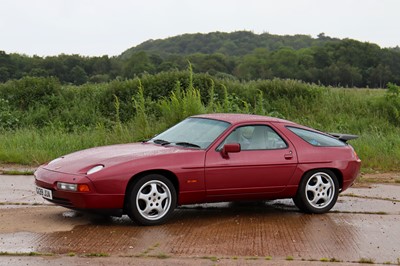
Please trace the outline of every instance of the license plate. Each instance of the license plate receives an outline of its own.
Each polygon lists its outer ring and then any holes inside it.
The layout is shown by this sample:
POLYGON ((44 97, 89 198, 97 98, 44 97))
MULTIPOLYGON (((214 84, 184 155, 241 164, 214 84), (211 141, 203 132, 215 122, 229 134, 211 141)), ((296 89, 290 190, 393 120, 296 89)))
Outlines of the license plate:
POLYGON ((43 198, 52 199, 53 199, 52 196, 52 192, 51 190, 39 187, 36 187, 36 192, 37 194, 42 196, 43 198))

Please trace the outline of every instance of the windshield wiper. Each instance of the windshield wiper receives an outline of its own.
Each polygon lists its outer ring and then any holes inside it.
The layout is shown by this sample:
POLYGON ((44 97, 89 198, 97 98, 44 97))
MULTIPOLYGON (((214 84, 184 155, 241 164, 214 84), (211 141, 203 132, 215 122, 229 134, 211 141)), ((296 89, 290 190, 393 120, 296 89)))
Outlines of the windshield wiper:
POLYGON ((187 142, 177 142, 173 144, 180 146, 192 147, 197 148, 201 148, 199 145, 187 142))
POLYGON ((153 143, 162 145, 162 146, 170 144, 170 142, 165 140, 160 139, 151 140, 153 141, 153 143))

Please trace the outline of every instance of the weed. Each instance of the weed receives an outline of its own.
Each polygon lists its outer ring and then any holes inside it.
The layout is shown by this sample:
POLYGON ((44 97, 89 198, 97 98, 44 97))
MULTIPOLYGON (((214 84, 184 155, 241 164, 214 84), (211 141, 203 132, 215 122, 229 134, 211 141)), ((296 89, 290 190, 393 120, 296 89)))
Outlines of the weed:
POLYGON ((265 260, 272 260, 272 256, 267 256, 266 255, 265 260))
POLYGON ((340 262, 342 261, 335 258, 322 258, 318 261, 325 262, 340 262))
POLYGON ((351 193, 347 194, 343 194, 342 196, 358 198, 369 199, 380 200, 396 202, 400 202, 400 200, 397 200, 393 198, 386 198, 378 197, 362 196, 351 193))
POLYGON ((0 252, 0 256, 54 256, 54 254, 53 253, 49 253, 31 252, 0 252))
POLYGON ((110 255, 106 253, 88 253, 90 254, 85 254, 84 257, 109 257, 110 255))
MULTIPOLYGON (((160 246, 160 243, 155 243, 154 245, 149 247, 141 253, 136 256, 139 257, 146 257, 144 256, 151 257, 155 257, 159 258, 159 256, 162 257, 164 256, 161 252, 159 255, 149 255, 150 252, 153 251, 160 246)), ((164 255, 166 256, 168 255, 164 255)))
POLYGON ((344 213, 357 214, 361 214, 378 215, 388 215, 388 213, 386 212, 380 211, 376 212, 362 211, 356 212, 358 211, 344 211, 334 210, 329 212, 334 213, 344 213))
POLYGON ((171 257, 169 256, 164 253, 159 253, 159 254, 147 256, 150 257, 151 257, 159 259, 166 259, 171 257))
POLYGON ((286 259, 288 261, 292 261, 295 259, 291 256, 287 256, 286 259))
POLYGON ((119 99, 116 95, 112 95, 114 96, 114 105, 116 116, 115 114, 116 125, 116 129, 118 130, 122 130, 122 126, 120 118, 120 103, 119 99))
POLYGON ((34 171, 24 170, 23 171, 17 170, 3 170, 2 173, 4 175, 33 175, 34 171))
POLYGON ((218 257, 214 256, 204 256, 199 258, 203 259, 207 259, 210 260, 214 262, 217 262, 219 260, 218 257))
POLYGON ((374 264, 374 260, 370 258, 361 258, 358 262, 358 263, 369 264, 374 264))

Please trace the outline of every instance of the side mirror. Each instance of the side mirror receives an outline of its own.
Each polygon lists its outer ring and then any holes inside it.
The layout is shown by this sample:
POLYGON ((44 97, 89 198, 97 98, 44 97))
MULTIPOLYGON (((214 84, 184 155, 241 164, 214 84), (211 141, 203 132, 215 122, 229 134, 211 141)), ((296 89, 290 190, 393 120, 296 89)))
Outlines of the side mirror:
POLYGON ((241 147, 239 143, 229 143, 224 145, 221 151, 221 156, 226 159, 229 158, 229 153, 237 153, 241 151, 241 147))

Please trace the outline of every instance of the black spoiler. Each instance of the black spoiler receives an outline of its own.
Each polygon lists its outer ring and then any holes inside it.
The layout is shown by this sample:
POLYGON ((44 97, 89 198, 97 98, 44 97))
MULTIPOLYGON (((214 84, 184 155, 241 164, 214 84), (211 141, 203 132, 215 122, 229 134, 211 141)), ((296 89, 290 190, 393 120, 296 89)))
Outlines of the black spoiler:
POLYGON ((329 134, 338 139, 346 143, 346 142, 350 140, 356 139, 360 136, 356 135, 347 134, 335 133, 329 133, 329 134))

